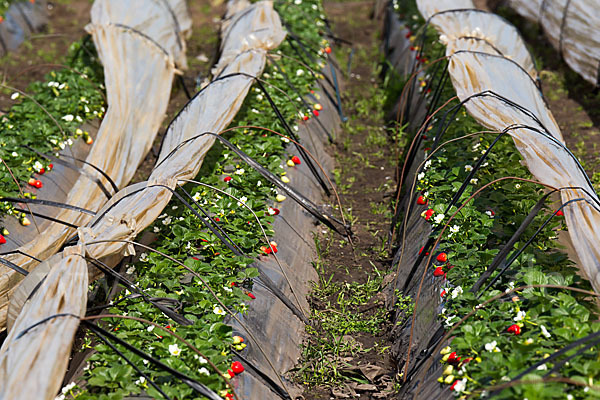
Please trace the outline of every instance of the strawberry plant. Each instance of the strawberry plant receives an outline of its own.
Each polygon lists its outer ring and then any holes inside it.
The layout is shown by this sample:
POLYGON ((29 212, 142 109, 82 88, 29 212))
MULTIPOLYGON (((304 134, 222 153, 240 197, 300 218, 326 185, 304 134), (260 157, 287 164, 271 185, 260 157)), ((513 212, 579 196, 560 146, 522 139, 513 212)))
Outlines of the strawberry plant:
MULTIPOLYGON (((426 156, 432 157, 418 170, 413 204, 428 205, 422 215, 433 227, 432 239, 436 238, 450 217, 462 206, 445 231, 437 253, 432 254, 442 265, 430 265, 430 274, 440 278, 443 307, 439 317, 446 332, 454 328, 449 345, 439 352, 444 367, 439 382, 458 397, 493 395, 497 398, 547 399, 552 398, 594 398, 599 396, 600 365, 597 360, 598 342, 589 341, 588 336, 599 329, 597 304, 590 296, 564 287, 574 287, 578 290, 591 291, 591 286, 562 250, 557 238, 567 229, 562 216, 546 204, 509 250, 507 261, 482 284, 478 281, 545 192, 539 184, 511 179, 494 183, 473 200, 467 201, 474 191, 498 178, 510 176, 525 179, 532 179, 510 137, 506 134, 493 144, 496 135, 480 134, 454 141, 436 149, 433 155, 431 148, 451 139, 456 139, 466 134, 485 130, 463 110, 457 113, 441 140, 435 144, 432 136, 445 121, 434 119, 422 146, 426 156), (493 143, 491 150, 473 177, 469 175, 476 165, 493 143), (514 289, 529 285, 554 285, 558 287, 514 289), (566 346, 575 346, 571 352, 562 353, 566 346), (463 193, 456 195, 464 183, 468 184, 463 193), (552 379, 558 377, 568 378, 569 382, 552 379), (576 347, 582 340, 590 345, 576 347), (463 322, 458 323, 464 316, 470 316, 463 322)), ((394 7, 407 23, 415 55, 419 51, 419 61, 425 65, 445 50, 433 28, 426 29, 424 36, 414 36, 424 22, 417 12, 414 2, 394 2, 394 7)), ((438 75, 423 75, 418 91, 431 100, 432 96, 422 89, 441 81, 438 75)), ((440 89, 441 97, 439 105, 456 94, 452 86, 449 81, 440 89)), ((458 104, 455 100, 448 107, 458 104)))
MULTIPOLYGON (((20 197, 22 191, 29 189, 39 189, 43 187, 45 173, 51 173, 52 162, 41 154, 55 155, 81 138, 89 143, 89 133, 80 128, 89 122, 102 119, 106 107, 104 93, 102 68, 99 64, 92 41, 82 40, 71 45, 67 58, 68 62, 64 69, 49 72, 44 82, 34 82, 23 92, 10 90, 11 98, 15 103, 0 120, 0 212, 0 219, 9 214, 21 219, 25 215, 14 211, 14 204, 1 199, 5 197, 20 197)), ((35 191, 30 192, 25 191, 24 196, 35 198, 35 191)))
MULTIPOLYGON (((208 387, 226 399, 233 395, 227 391, 226 381, 245 370, 245 366, 239 362, 232 362, 232 350, 243 352, 245 348, 258 345, 244 336, 234 335, 226 319, 229 313, 244 313, 256 297, 252 292, 253 279, 258 276, 258 269, 252 262, 260 257, 270 257, 286 244, 264 240, 263 229, 269 237, 275 234, 270 226, 279 211, 275 203, 288 200, 258 172, 247 165, 233 152, 217 142, 207 155, 197 179, 202 185, 188 184, 180 192, 183 198, 187 198, 184 189, 231 240, 243 255, 237 255, 200 221, 196 215, 175 197, 147 232, 155 237, 152 247, 158 252, 144 251, 135 262, 131 261, 123 270, 149 298, 163 299, 176 306, 173 311, 190 323, 179 323, 139 295, 123 290, 111 300, 98 282, 94 287, 95 298, 109 301, 107 312, 150 320, 176 333, 191 343, 219 368, 220 374, 209 367, 206 360, 168 335, 140 322, 115 318, 106 318, 102 321, 112 334, 208 387), (188 270, 160 255, 158 251, 180 262, 200 276, 207 286, 188 270)), ((189 386, 120 345, 115 346, 154 382, 149 381, 139 374, 110 345, 94 343, 98 340, 91 335, 86 338, 88 347, 94 346, 95 353, 91 356, 80 386, 71 386, 66 394, 79 399, 121 399, 133 394, 145 393, 156 398, 164 397, 160 392, 177 399, 196 398, 196 394, 189 386)), ((290 156, 286 150, 289 140, 260 129, 244 127, 251 125, 286 133, 260 86, 254 85, 231 127, 241 126, 224 134, 228 140, 278 176, 285 176, 288 160, 296 165, 306 160, 290 156)), ((293 131, 298 130, 299 108, 305 116, 311 113, 300 98, 316 88, 316 80, 322 76, 311 72, 292 58, 298 57, 287 40, 276 50, 277 64, 269 61, 262 76, 268 94, 293 131), (300 94, 292 92, 282 73, 286 74, 300 94)), ((317 26, 323 23, 320 1, 304 1, 299 4, 290 1, 278 3, 276 7, 286 25, 305 41, 324 45, 317 26)), ((317 71, 326 64, 323 52, 309 63, 309 67, 317 71)))

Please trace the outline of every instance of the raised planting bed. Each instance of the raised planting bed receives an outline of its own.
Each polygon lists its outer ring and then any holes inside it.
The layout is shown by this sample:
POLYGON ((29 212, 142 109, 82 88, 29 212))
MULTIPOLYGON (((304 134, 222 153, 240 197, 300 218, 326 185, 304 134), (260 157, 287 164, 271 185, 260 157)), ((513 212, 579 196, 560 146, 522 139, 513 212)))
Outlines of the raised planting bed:
MULTIPOLYGON (((423 28, 424 21, 411 1, 394 3, 388 10, 388 18, 401 20, 410 34, 396 35, 409 43, 394 45, 412 48, 406 58, 418 58, 425 75, 412 81, 414 96, 424 95, 430 106, 428 115, 436 114, 420 129, 413 132, 416 155, 405 149, 404 181, 403 196, 398 209, 398 223, 395 227, 398 250, 395 259, 398 271, 396 290, 416 300, 414 317, 396 327, 394 348, 403 382, 398 398, 437 398, 490 396, 496 398, 589 398, 600 393, 595 382, 599 374, 595 336, 598 329, 596 296, 579 259, 570 260, 562 250, 561 242, 571 246, 564 233, 567 228, 563 216, 573 203, 563 204, 547 187, 535 182, 512 139, 495 129, 484 128, 454 99, 456 88, 470 83, 444 78, 445 68, 437 68, 432 62, 445 54, 445 47, 433 27, 423 28), (450 100, 440 112, 435 111, 450 100)), ((506 71, 516 70, 512 61, 506 61, 506 71)), ((403 313, 398 312, 397 321, 405 321, 403 313)), ((407 98, 400 104, 404 106, 415 99, 407 98)), ((532 84, 532 97, 540 96, 532 84)), ((405 112, 406 119, 414 118, 410 112, 405 112)), ((521 66, 518 74, 527 74, 521 66)))
MULTIPOLYGON (((85 334, 81 335, 61 396, 65 398, 198 398, 233 398, 289 398, 293 389, 283 376, 299 354, 308 281, 313 278, 311 228, 319 220, 345 234, 344 226, 317 205, 322 191, 332 189, 317 161, 328 171, 332 165, 323 147, 339 122, 336 105, 327 99, 336 97, 336 86, 318 70, 333 71, 328 64, 329 44, 320 37, 319 24, 324 24, 320 2, 305 2, 299 5, 290 2, 276 5, 288 31, 296 36, 270 54, 264 73, 254 85, 229 129, 225 130, 204 159, 207 146, 193 152, 181 150, 209 133, 198 131, 199 122, 186 126, 187 119, 202 116, 204 100, 216 105, 232 100, 217 90, 234 79, 252 83, 257 80, 250 76, 235 77, 240 58, 252 66, 270 46, 241 50, 213 82, 196 95, 169 127, 159 159, 150 179, 168 162, 184 169, 175 173, 175 182, 184 185, 183 174, 199 170, 196 183, 192 182, 170 193, 159 179, 125 188, 102 208, 92 223, 82 229, 80 243, 47 262, 52 269, 23 311, 46 296, 48 283, 56 281, 85 246, 90 267, 99 267, 108 277, 91 285, 85 334), (150 244, 137 246, 138 256, 127 258, 113 270, 106 264, 108 255, 120 256, 121 249, 130 254, 134 243, 97 246, 96 237, 127 237, 149 225, 137 240, 150 244), (125 205, 142 215, 135 226, 113 216, 125 205), (130 201, 142 192, 141 205, 155 194, 153 190, 165 191, 155 208, 139 208, 130 201), (306 148, 291 146, 297 135, 306 148), (151 320, 156 326, 128 318, 151 320), (187 136, 178 137, 180 127, 187 136), (161 203, 173 194, 173 201, 161 203), (156 220, 151 216, 160 207, 156 220), (176 333, 188 343, 173 337, 176 333)), ((68 308, 48 307, 46 319, 37 329, 21 331, 27 324, 18 320, 13 331, 22 332, 22 337, 12 334, 7 341, 38 338, 45 329, 65 321, 64 331, 70 333, 78 319, 58 319, 56 310, 75 315, 78 298, 69 300, 68 308)), ((232 107, 218 112, 215 126, 230 121, 248 90, 244 88, 232 107)), ((242 15, 257 14, 275 22, 269 3, 256 3, 250 12, 242 7, 242 15)), ((80 289, 83 282, 65 274, 59 285, 62 290, 80 289)), ((252 25, 233 13, 234 26, 252 25)), ((57 371, 62 366, 61 358, 56 358, 57 371)), ((260 26, 250 26, 262 35, 260 26)))

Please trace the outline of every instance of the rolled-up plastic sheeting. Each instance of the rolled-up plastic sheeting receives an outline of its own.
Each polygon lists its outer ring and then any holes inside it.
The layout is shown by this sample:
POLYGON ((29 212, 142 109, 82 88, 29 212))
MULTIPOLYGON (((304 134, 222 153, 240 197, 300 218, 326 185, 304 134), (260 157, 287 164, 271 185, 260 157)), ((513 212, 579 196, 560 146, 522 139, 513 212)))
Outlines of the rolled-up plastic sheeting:
POLYGON ((523 16, 540 24, 549 40, 572 69, 578 73, 586 80, 595 85, 600 85, 600 0, 581 0, 577 1, 563 0, 544 1, 540 0, 510 0, 509 5, 523 16))
MULTIPOLYGON (((175 70, 172 56, 159 46, 142 31, 137 31, 125 26, 110 24, 96 24, 97 14, 92 13, 92 23, 87 28, 92 36, 104 67, 108 105, 108 109, 99 130, 92 148, 87 156, 86 161, 102 170, 111 178, 118 188, 125 186, 132 178, 139 164, 150 149, 166 113, 175 70)), ((18 249, 22 252, 43 260, 53 255, 74 232, 73 228, 53 222, 18 249)), ((66 196, 65 203, 96 212, 105 204, 107 198, 96 183, 85 176, 79 176, 66 196)), ((8 301, 23 276, 5 267, 0 267, 0 329, 7 323, 8 301)), ((72 210, 58 209, 50 216, 82 227, 92 219, 91 215, 72 210)), ((21 254, 12 254, 4 259, 31 271, 39 262, 21 254)), ((165 32, 171 29, 172 35, 177 36, 169 13, 164 14, 165 32)), ((136 14, 140 20, 147 20, 146 14, 136 7, 136 14)), ((11 309, 9 323, 16 317, 19 309, 11 309)), ((44 189, 38 193, 38 198, 44 198, 44 189)), ((143 0, 151 5, 155 0, 143 0)), ((110 187, 104 177, 103 182, 110 187)))
MULTIPOLYGON (((50 271, 36 292, 32 294, 15 321, 14 327, 22 327, 34 318, 29 315, 32 309, 31 305, 45 300, 44 309, 35 309, 37 321, 56 315, 63 306, 60 297, 45 296, 49 285, 60 283, 60 287, 75 292, 80 283, 69 266, 74 257, 81 259, 87 254, 93 257, 100 257, 121 252, 133 252, 129 245, 121 242, 89 243, 93 241, 131 240, 146 227, 152 223, 172 197, 168 188, 174 189, 179 179, 193 177, 198 173, 204 156, 215 140, 209 136, 194 137, 204 132, 219 132, 230 123, 238 111, 254 80, 248 76, 238 75, 222 79, 208 86, 189 103, 169 127, 159 161, 148 182, 134 185, 119 192, 88 226, 78 229, 80 240, 78 245, 64 250, 62 256, 54 257, 44 262, 50 271)), ((0 399, 30 380, 25 378, 38 377, 38 380, 53 379, 53 381, 33 388, 22 399, 53 399, 56 393, 46 389, 53 388, 64 374, 67 364, 69 351, 46 353, 46 349, 30 344, 39 342, 41 334, 47 340, 65 340, 60 348, 69 349, 79 322, 72 318, 76 322, 69 324, 65 323, 58 329, 31 330, 27 336, 30 347, 24 352, 44 354, 43 357, 31 358, 27 377, 8 373, 16 367, 16 359, 25 355, 13 353, 12 349, 18 338, 18 329, 12 329, 10 338, 4 342, 0 356, 0 377, 5 378, 0 383, 0 399), (52 378, 47 375, 49 370, 53 371, 52 378)), ((270 1, 263 1, 250 6, 257 12, 244 13, 236 25, 248 29, 238 33, 263 39, 251 41, 257 48, 244 48, 223 71, 224 76, 242 71, 253 76, 260 75, 265 64, 267 50, 279 45, 285 34, 270 1), (269 27, 272 37, 261 31, 266 27, 260 22, 265 15, 274 24, 269 27)), ((69 307, 80 310, 86 307, 86 293, 69 297, 69 307)), ((100 37, 113 31, 115 27, 109 25, 101 27, 94 26, 92 31, 100 37)), ((149 85, 148 78, 134 80, 138 86, 149 85)), ((130 58, 131 54, 115 52, 114 56, 130 58)), ((231 35, 228 40, 240 41, 239 37, 231 35)), ((163 63, 173 66, 166 59, 163 63)))
POLYGON ((3 20, 0 24, 0 57, 19 47, 21 43, 25 40, 32 34, 39 31, 46 26, 48 19, 47 4, 46 0, 38 0, 33 2, 27 1, 13 2, 7 11, 4 15, 3 20))
POLYGON ((450 55, 457 51, 464 50, 476 51, 503 56, 511 59, 521 66, 532 78, 537 79, 538 75, 533 59, 517 29, 511 24, 496 14, 480 10, 448 10, 437 13, 428 20, 441 34, 440 38, 447 46, 446 54, 450 55))
POLYGON ((144 6, 144 13, 140 14, 131 11, 131 4, 118 0, 96 0, 91 8, 92 20, 97 25, 112 24, 126 26, 132 29, 142 32, 160 46, 169 54, 173 56, 175 63, 179 69, 187 69, 187 64, 185 42, 182 35, 178 20, 168 4, 163 0, 146 0, 144 6))
POLYGON ((56 255, 47 261, 56 265, 45 278, 44 283, 33 298, 24 307, 13 329, 9 334, 0 350, 0 400, 31 400, 54 399, 61 387, 64 373, 67 367, 73 341, 79 322, 78 317, 85 316, 88 287, 88 270, 84 258, 78 252, 56 255), (59 316, 44 322, 51 315, 59 316), (65 275, 70 278, 65 281, 65 275))
POLYGON ((444 11, 448 10, 467 9, 472 9, 476 8, 472 0, 438 0, 434 1, 428 0, 418 0, 416 1, 419 11, 424 19, 428 19, 435 14, 444 11))
POLYGON ((545 135, 528 128, 513 129, 509 131, 530 172, 542 183, 558 188, 569 187, 579 187, 583 189, 572 189, 560 191, 563 203, 580 198, 588 200, 573 202, 564 208, 565 217, 573 245, 581 262, 582 267, 596 290, 600 290, 600 250, 597 245, 600 241, 600 221, 599 200, 585 172, 565 146, 559 128, 530 77, 509 60, 485 54, 466 52, 459 52, 452 56, 448 69, 459 99, 464 100, 476 94, 489 91, 498 94, 528 111, 530 115, 502 99, 492 96, 476 96, 465 103, 466 109, 478 122, 487 127, 501 131, 511 126, 524 125, 542 130, 545 135))
MULTIPOLYGON (((223 26, 221 52, 220 59, 212 71, 214 77, 222 74, 223 69, 228 65, 240 54, 250 49, 267 48, 274 48, 285 39, 285 33, 281 25, 281 22, 277 13, 273 11, 272 6, 265 6, 266 2, 262 2, 249 5, 226 20, 223 26), (237 38, 237 40, 232 40, 229 38, 237 38)), ((235 1, 228 3, 228 7, 235 10, 239 10, 241 5, 247 4, 246 0, 242 0, 241 2, 235 1)))

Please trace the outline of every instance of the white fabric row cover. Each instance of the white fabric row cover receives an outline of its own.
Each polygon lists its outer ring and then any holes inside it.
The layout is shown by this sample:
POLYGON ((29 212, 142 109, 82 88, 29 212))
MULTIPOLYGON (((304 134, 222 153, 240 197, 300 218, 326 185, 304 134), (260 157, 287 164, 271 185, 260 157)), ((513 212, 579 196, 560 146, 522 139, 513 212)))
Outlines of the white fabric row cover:
POLYGON ((426 0, 417 0, 416 2, 419 11, 425 20, 427 20, 435 14, 444 11, 449 10, 468 9, 472 9, 476 8, 472 0, 438 0, 434 1, 426 0))
POLYGON ((600 84, 600 0, 510 0, 509 5, 523 16, 540 24, 549 40, 572 69, 578 73, 586 80, 595 85, 600 84))
MULTIPOLYGON (((447 44, 447 54, 450 58, 448 69, 453 85, 461 101, 466 101, 465 106, 470 115, 485 127, 501 131, 508 130, 532 175, 542 183, 558 188, 574 187, 579 189, 565 189, 560 192, 563 204, 571 200, 582 199, 568 204, 564 209, 568 231, 582 267, 596 291, 600 290, 600 214, 600 202, 585 172, 565 145, 559 128, 534 80, 535 70, 521 39, 515 39, 515 31, 506 27, 508 23, 498 18, 496 24, 493 17, 486 17, 485 21, 478 19, 487 14, 481 13, 474 19, 475 12, 456 11, 442 13, 432 18, 432 22, 445 37, 447 44), (460 37, 465 30, 477 30, 477 36, 485 38, 486 45, 482 46, 475 40, 466 40, 460 37)), ((433 0, 420 0, 419 3, 439 4, 433 0)), ((462 1, 457 1, 456 8, 462 8, 462 1)))
POLYGON ((523 68, 532 78, 537 79, 538 75, 534 62, 518 30, 511 24, 496 14, 476 9, 466 9, 462 10, 448 10, 439 12, 429 17, 429 23, 440 32, 440 39, 447 47, 447 55, 463 50, 475 51, 503 56, 513 60, 523 68))
MULTIPOLYGON (((92 22, 85 28, 91 33, 104 69, 108 108, 86 161, 104 171, 120 189, 128 184, 140 163, 150 149, 165 116, 176 69, 174 62, 175 57, 181 58, 183 49, 177 46, 179 31, 171 13, 165 5, 161 6, 153 0, 138 0, 134 12, 125 13, 130 16, 125 21, 122 8, 114 6, 118 1, 98 0, 92 9, 92 22), (167 50, 157 44, 159 40, 166 44, 172 43, 167 50), (144 29, 143 23, 148 25, 148 30, 144 29), (132 24, 135 29, 124 24, 132 24), (114 24, 111 20, 121 21, 114 24), (157 19, 162 14, 162 20, 157 19)), ((46 225, 38 236, 22 245, 18 250, 43 260, 53 255, 74 232, 72 228, 56 223, 46 225)), ((66 197, 65 203, 96 212, 105 204, 106 198, 96 183, 82 175, 73 185, 66 197)), ((6 326, 9 299, 23 276, 10 269, 0 265, 0 330, 6 326)), ((92 216, 74 211, 61 209, 51 216, 81 227, 91 220, 92 216)), ((4 257, 9 261, 31 272, 39 263, 33 259, 20 254, 14 254, 4 257)))
MULTIPOLYGON (((73 340, 79 321, 73 317, 60 317, 39 325, 23 334, 24 330, 36 323, 56 314, 68 313, 81 316, 85 313, 88 279, 85 255, 98 258, 113 254, 133 254, 131 246, 117 242, 90 243, 94 241, 133 240, 137 234, 153 222, 170 200, 172 194, 167 188, 174 189, 180 179, 192 178, 198 173, 205 155, 215 140, 208 135, 196 137, 203 132, 219 132, 227 127, 237 113, 253 82, 252 78, 240 74, 213 82, 191 100, 169 127, 158 162, 148 181, 133 185, 122 190, 113 197, 90 223, 78 229, 79 243, 48 259, 40 265, 39 270, 49 271, 39 288, 24 305, 0 351, 0 399, 49 400, 54 398, 61 385, 68 361, 73 340), (36 382, 26 394, 21 391, 26 382, 36 382)), ((243 10, 243 16, 236 23, 240 36, 226 35, 227 39, 239 43, 242 37, 253 38, 231 61, 223 70, 222 76, 242 72, 254 77, 261 74, 265 64, 267 51, 279 45, 286 35, 270 1, 261 1, 243 10), (263 21, 271 21, 272 25, 266 28, 263 21), (265 27, 271 34, 266 36, 265 27)), ((136 79, 136 84, 142 86, 150 82, 136 79)), ((25 290, 18 297, 25 300, 29 295, 25 290)), ((40 280, 38 276, 31 279, 35 282, 40 280)))

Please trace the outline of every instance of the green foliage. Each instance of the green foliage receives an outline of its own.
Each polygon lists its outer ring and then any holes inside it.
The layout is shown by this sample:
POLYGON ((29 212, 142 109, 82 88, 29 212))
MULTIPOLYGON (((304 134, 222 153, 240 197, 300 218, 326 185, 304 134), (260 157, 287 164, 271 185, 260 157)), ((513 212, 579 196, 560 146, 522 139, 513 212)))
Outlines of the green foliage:
MULTIPOLYGON (((276 189, 258 173, 245 164, 233 153, 217 143, 209 152, 196 180, 226 192, 221 193, 206 187, 188 184, 185 188, 250 259, 237 256, 201 223, 193 213, 174 198, 147 231, 157 237, 151 247, 180 261, 200 275, 211 290, 186 270, 155 252, 141 254, 138 261, 125 267, 126 272, 149 297, 172 299, 179 307, 176 311, 194 323, 189 326, 178 325, 153 306, 124 289, 112 302, 111 313, 144 318, 166 327, 192 343, 223 372, 230 368, 234 343, 231 328, 227 324, 226 313, 210 291, 233 313, 244 313, 251 300, 252 282, 259 272, 249 264, 265 252, 261 247, 266 245, 262 230, 270 237, 274 234, 270 224, 275 220, 268 212, 269 205, 275 207, 276 189), (256 212, 259 222, 244 204, 256 212)), ((224 396, 226 392, 225 380, 192 351, 170 336, 135 321, 109 318, 102 322, 122 339, 159 359, 166 364, 199 381, 224 396), (176 343, 181 352, 171 350, 176 343)), ((143 392, 160 399, 160 394, 128 367, 126 363, 106 345, 98 344, 85 374, 86 388, 74 394, 79 399, 120 399, 143 392)), ((240 128, 225 133, 228 139, 275 174, 283 176, 285 162, 289 157, 285 150, 288 140, 260 129, 240 128)), ((231 127, 255 125, 286 133, 259 87, 253 86, 231 127)), ((300 7, 290 3, 277 3, 279 14, 297 34, 309 41, 321 41, 314 20, 320 21, 321 4, 317 1, 304 1, 300 7)), ((296 99, 291 100, 273 86, 294 97, 283 77, 274 65, 268 63, 262 77, 268 92, 288 123, 295 129, 301 102, 296 99)), ((124 348, 116 346, 152 378, 166 394, 179 400, 197 398, 195 393, 186 385, 147 363, 124 348)), ((305 94, 315 87, 317 78, 291 58, 281 57, 277 62, 288 74, 295 86, 305 94)), ((276 52, 283 55, 295 56, 287 41, 276 52)), ((318 71, 323 65, 324 57, 319 57, 309 66, 318 71)), ((258 345, 247 340, 248 347, 258 345)), ((287 243, 279 243, 281 249, 287 243)))
MULTIPOLYGON (((440 316, 447 329, 457 326, 449 347, 443 350, 444 362, 451 351, 463 359, 455 366, 446 365, 440 381, 449 385, 458 381, 456 395, 478 394, 488 387, 508 382, 531 365, 599 329, 596 302, 585 295, 565 289, 525 289, 479 308, 481 303, 515 287, 544 284, 570 286, 591 291, 590 283, 583 278, 564 253, 560 252, 557 237, 567 229, 562 217, 556 216, 542 229, 542 225, 554 211, 546 206, 534 219, 511 251, 509 258, 540 228, 539 233, 499 280, 479 298, 469 291, 502 247, 514 233, 545 191, 540 185, 516 180, 505 180, 493 184, 472 201, 466 202, 476 190, 498 178, 509 176, 532 179, 510 137, 506 136, 499 140, 456 204, 465 205, 450 223, 436 252, 447 252, 448 262, 429 267, 432 275, 436 266, 442 266, 446 277, 434 278, 443 280, 444 307, 440 316), (460 318, 475 310, 475 314, 460 325, 456 325, 460 318), (518 334, 509 332, 508 328, 514 324, 519 326, 518 334)), ((457 210, 456 205, 446 211, 447 206, 479 159, 491 145, 497 134, 481 134, 443 145, 423 166, 417 177, 415 191, 426 197, 433 214, 430 221, 434 227, 444 225, 457 210)), ((598 346, 594 346, 563 364, 557 364, 564 356, 543 365, 525 378, 538 381, 556 365, 557 371, 551 377, 561 376, 583 383, 582 387, 561 382, 520 384, 503 390, 497 398, 518 398, 539 399, 564 398, 565 393, 580 399, 596 397, 595 391, 584 386, 594 386, 600 377, 600 364, 597 359, 598 346)), ((439 143, 485 130, 462 109, 439 143)), ((428 31, 424 53, 425 59, 432 59, 441 49, 436 35, 428 31)), ((434 120, 432 130, 425 133, 424 149, 433 145, 431 133, 436 133, 441 121, 434 120)), ((440 104, 456 94, 449 81, 443 89, 440 104)), ((420 17, 411 19, 409 14, 404 14, 413 33, 420 29, 420 17)), ((440 76, 424 76, 422 88, 439 81, 440 76)))

